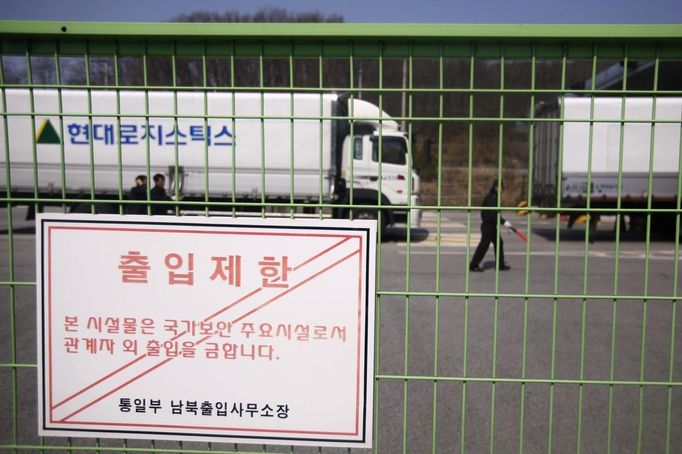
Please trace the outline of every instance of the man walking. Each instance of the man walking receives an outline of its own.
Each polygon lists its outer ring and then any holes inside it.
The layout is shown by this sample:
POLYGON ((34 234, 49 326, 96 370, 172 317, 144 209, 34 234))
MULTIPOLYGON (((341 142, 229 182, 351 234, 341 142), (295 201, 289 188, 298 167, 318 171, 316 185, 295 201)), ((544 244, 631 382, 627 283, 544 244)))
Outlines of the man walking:
MULTIPOLYGON (((482 222, 481 227, 481 238, 469 266, 469 270, 473 272, 482 272, 483 270, 479 266, 491 243, 492 243, 496 250, 499 248, 498 262, 499 270, 504 271, 509 270, 510 266, 505 263, 504 259, 503 240, 498 234, 498 228, 500 224, 508 228, 511 228, 511 223, 500 216, 498 225, 498 214, 499 210, 482 210, 481 213, 482 222)), ((498 207, 498 179, 493 182, 491 189, 484 199, 482 207, 498 207)), ((500 187, 504 188, 503 181, 500 187)))

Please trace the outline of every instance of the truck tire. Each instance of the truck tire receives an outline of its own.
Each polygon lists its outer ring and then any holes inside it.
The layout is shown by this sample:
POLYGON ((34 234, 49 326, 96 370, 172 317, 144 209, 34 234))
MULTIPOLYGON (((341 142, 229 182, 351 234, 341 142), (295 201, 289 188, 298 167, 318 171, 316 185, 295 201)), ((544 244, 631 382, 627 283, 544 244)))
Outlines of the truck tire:
POLYGON ((668 239, 674 239, 676 231, 676 218, 675 214, 671 213, 657 213, 652 215, 651 220, 651 231, 656 234, 660 235, 668 239))
MULTIPOLYGON (((359 208, 357 209, 351 209, 353 215, 353 219, 364 220, 378 220, 378 210, 371 209, 367 208, 359 208)), ((385 232, 388 225, 387 218, 387 214, 383 213, 381 217, 381 223, 380 230, 383 234, 385 232)))

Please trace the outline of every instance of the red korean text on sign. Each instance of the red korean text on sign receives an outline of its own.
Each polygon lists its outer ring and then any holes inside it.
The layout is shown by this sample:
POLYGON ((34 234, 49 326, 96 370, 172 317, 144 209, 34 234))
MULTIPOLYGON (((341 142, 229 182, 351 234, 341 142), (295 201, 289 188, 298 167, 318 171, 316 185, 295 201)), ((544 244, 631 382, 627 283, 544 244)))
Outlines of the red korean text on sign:
POLYGON ((212 281, 219 277, 222 281, 226 281, 229 286, 241 287, 241 255, 230 255, 225 257, 216 256, 210 257, 215 264, 215 269, 210 278, 212 281))
POLYGON ((194 285, 194 254, 190 252, 187 256, 186 272, 178 272, 184 265, 185 261, 181 255, 176 253, 172 253, 165 256, 165 266, 170 270, 168 280, 169 285, 194 285))
POLYGON ((288 266, 288 256, 282 256, 279 260, 272 256, 265 256, 262 260, 258 262, 260 269, 260 273, 262 277, 262 287, 287 288, 289 287, 288 278, 292 268, 288 266))
POLYGON ((148 256, 144 256, 138 251, 129 251, 127 254, 121 255, 120 263, 118 267, 122 273, 122 283, 147 283, 148 278, 147 274, 150 269, 148 256))

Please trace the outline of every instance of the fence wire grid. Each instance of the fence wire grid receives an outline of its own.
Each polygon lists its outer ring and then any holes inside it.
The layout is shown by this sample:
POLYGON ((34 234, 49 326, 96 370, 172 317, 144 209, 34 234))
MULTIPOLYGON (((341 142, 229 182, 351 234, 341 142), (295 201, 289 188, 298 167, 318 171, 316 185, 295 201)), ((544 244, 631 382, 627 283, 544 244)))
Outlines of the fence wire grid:
MULTIPOLYGON (((355 449, 164 441, 38 437, 34 238, 30 215, 43 211, 125 214, 131 203, 120 126, 129 114, 66 111, 63 95, 83 90, 90 106, 98 93, 112 93, 120 109, 121 93, 143 92, 147 101, 138 117, 149 127, 150 120, 168 118, 178 127, 178 95, 197 92, 204 101, 203 112, 189 117, 206 126, 211 119, 269 121, 344 121, 351 137, 361 134, 352 113, 324 115, 322 96, 331 95, 374 103, 402 128, 408 138, 407 163, 421 178, 407 182, 407 194, 419 191, 419 196, 394 206, 382 198, 366 199, 349 167, 346 196, 339 200, 328 197, 321 163, 317 195, 303 200, 296 195, 296 148, 292 139, 288 194, 270 198, 264 164, 256 172, 257 187, 248 198, 238 194, 239 173, 234 171, 221 196, 211 189, 209 146, 205 143, 201 191, 183 198, 181 147, 176 143, 168 148, 174 162, 167 170, 173 201, 143 201, 147 214, 160 205, 178 216, 252 216, 375 217, 382 226, 377 247, 373 452, 667 452, 682 452, 682 349, 678 314, 682 110, 682 26, 513 26, 297 24, 118 24, 0 21, 0 136, 3 166, 0 294, 0 452, 216 452, 361 452, 355 449), (53 128, 59 138, 58 183, 47 187, 40 181, 44 168, 34 140, 29 164, 19 168, 9 128, 14 120, 30 118, 31 138, 42 135, 44 117, 56 117, 53 128), (529 240, 523 244, 501 230, 513 270, 501 272, 499 251, 487 252, 497 262, 480 275, 468 269, 478 239, 479 211, 492 210, 511 221, 529 240), (111 137, 118 153, 115 189, 104 189, 98 175, 94 124, 106 116, 120 127, 111 137), (88 187, 71 188, 67 136, 75 117, 91 135, 85 173, 88 187), (319 94, 320 114, 314 117, 289 115, 265 115, 263 105, 265 95, 319 94), (261 112, 246 116, 209 114, 208 97, 217 93, 250 93, 261 97, 261 112), (173 109, 163 114, 149 112, 152 93, 172 93, 173 109), (632 164, 628 143, 637 140, 637 127, 645 127, 645 157, 632 164), (42 89, 57 92, 58 110, 37 110, 35 101, 42 89), (493 179, 504 180, 497 208, 481 206, 493 179), (9 92, 25 89, 29 105, 24 112, 9 107, 9 92), (561 167, 580 152, 585 171, 577 177, 561 167), (567 136, 585 133, 584 150, 566 149, 567 136), (617 144, 607 159, 595 137, 604 135, 617 144), (583 103, 584 117, 571 117, 567 110, 576 99, 583 103), (628 105, 642 102, 647 115, 631 116, 628 105), (634 196, 630 186, 634 174, 644 189, 634 196), (600 107, 607 97, 617 107, 609 113, 600 107)), ((145 167, 138 169, 151 181, 156 170, 149 136, 145 138, 145 167)), ((268 150, 262 137, 257 151, 265 163, 268 150)), ((381 114, 375 120, 380 136, 386 119, 381 114)), ((386 183, 379 165, 378 190, 386 183)), ((385 147, 378 141, 378 162, 385 147)))

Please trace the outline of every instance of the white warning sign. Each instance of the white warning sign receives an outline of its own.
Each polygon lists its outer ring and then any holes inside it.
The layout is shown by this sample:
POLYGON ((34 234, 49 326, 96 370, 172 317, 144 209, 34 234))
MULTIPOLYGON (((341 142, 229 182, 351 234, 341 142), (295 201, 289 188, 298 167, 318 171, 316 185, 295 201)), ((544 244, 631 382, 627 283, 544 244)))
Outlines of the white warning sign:
POLYGON ((43 214, 37 218, 37 306, 39 373, 39 433, 46 436, 141 438, 297 445, 371 447, 376 225, 374 221, 296 220, 43 214))

